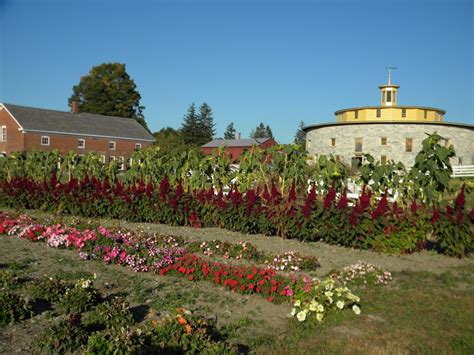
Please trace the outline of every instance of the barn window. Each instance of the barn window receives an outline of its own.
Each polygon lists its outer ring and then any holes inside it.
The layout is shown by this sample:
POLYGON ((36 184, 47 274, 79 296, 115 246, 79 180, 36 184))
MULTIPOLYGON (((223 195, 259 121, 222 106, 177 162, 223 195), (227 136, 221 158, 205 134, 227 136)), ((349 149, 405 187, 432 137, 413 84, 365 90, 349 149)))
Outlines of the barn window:
POLYGON ((116 148, 116 142, 114 141, 109 141, 109 150, 115 150, 116 148))
POLYGON ((42 136, 41 139, 41 145, 44 146, 49 146, 50 144, 50 137, 48 136, 42 136))
POLYGON ((5 142, 7 141, 7 128, 6 126, 2 126, 1 131, 1 138, 0 136, 1 140, 0 141, 5 142))
POLYGON ((141 143, 136 143, 135 146, 135 150, 140 150, 142 147, 141 143))
POLYGON ((85 148, 85 139, 78 139, 77 144, 77 148, 85 148))

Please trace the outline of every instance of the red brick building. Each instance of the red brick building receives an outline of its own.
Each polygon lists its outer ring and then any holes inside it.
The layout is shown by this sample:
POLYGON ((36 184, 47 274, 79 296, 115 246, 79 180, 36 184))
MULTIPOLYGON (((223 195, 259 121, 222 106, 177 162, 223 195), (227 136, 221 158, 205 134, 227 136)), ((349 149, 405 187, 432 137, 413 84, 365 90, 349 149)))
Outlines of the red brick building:
POLYGON ((136 149, 141 149, 150 145, 155 141, 153 136, 134 119, 91 114, 66 112, 26 107, 0 103, 0 153, 5 156, 17 151, 30 151, 34 149, 46 151, 57 149, 63 154, 73 151, 79 154, 85 154, 91 152, 101 155, 104 162, 108 162, 115 159, 125 160, 136 149))
POLYGON ((201 151, 206 154, 211 154, 214 149, 221 147, 225 147, 224 149, 226 153, 233 162, 238 161, 240 157, 244 150, 251 148, 253 146, 257 146, 261 148, 267 148, 273 146, 277 144, 274 139, 270 138, 259 138, 255 139, 217 139, 210 142, 206 144, 201 147, 201 151))

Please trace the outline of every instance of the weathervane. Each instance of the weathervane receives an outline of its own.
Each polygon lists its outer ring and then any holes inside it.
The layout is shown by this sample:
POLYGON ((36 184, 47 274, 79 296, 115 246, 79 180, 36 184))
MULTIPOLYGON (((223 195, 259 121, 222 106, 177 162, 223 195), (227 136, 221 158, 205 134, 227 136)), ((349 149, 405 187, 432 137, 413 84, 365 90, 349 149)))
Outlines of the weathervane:
POLYGON ((391 70, 393 70, 397 69, 397 67, 389 66, 384 68, 387 69, 388 69, 388 85, 391 85, 391 70))

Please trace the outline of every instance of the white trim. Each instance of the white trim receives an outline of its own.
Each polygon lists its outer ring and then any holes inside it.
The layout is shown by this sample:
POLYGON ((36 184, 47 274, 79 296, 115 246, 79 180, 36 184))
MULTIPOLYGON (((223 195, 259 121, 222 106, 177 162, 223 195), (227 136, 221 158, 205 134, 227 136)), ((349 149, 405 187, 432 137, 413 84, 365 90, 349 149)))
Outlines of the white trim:
POLYGON ((23 130, 23 127, 21 125, 15 118, 4 104, 0 104, 0 108, 4 108, 13 119, 17 125, 18 125, 20 130, 23 130))
POLYGON ((8 132, 6 125, 2 125, 1 127, 0 138, 0 142, 7 142, 8 136, 7 134, 8 132), (4 133, 4 129, 5 131, 5 137, 3 137, 4 133))
POLYGON ((40 142, 41 146, 50 146, 50 137, 48 136, 41 136, 40 142), (47 138, 47 142, 48 142, 47 144, 43 144, 43 138, 47 138))
POLYGON ((116 145, 117 147, 116 141, 109 141, 108 144, 108 149, 111 150, 115 151, 116 149, 116 145), (111 143, 113 143, 113 148, 111 148, 111 143))
POLYGON ((142 147, 141 143, 135 143, 135 148, 133 149, 137 150, 141 150, 142 148, 142 147))
POLYGON ((77 142, 77 148, 80 149, 85 149, 86 147, 86 140, 84 139, 78 139, 77 142), (83 145, 81 146, 79 146, 79 142, 82 141, 83 143, 83 145))
POLYGON ((106 162, 106 156, 104 155, 100 155, 102 162, 104 165, 106 162))
POLYGON ((39 132, 55 134, 72 135, 76 136, 95 137, 101 138, 116 139, 130 140, 148 142, 153 142, 156 140, 141 139, 137 138, 123 137, 110 136, 100 135, 96 135, 84 133, 63 132, 59 131, 52 131, 33 129, 25 129, 21 128, 21 129, 24 133, 33 132, 39 132))

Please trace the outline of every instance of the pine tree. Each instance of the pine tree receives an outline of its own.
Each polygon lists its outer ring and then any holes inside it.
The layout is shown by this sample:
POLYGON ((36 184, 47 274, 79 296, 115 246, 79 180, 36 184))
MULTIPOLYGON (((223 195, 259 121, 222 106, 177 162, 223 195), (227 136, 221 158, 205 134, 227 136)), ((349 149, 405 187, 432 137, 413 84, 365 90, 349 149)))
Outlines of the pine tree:
POLYGON ((236 130, 235 130, 233 122, 231 122, 227 127, 225 132, 224 133, 224 139, 235 139, 235 136, 236 130))
POLYGON ((193 102, 189 107, 186 114, 183 119, 183 122, 181 130, 182 137, 186 145, 191 145, 195 146, 199 145, 200 139, 199 141, 198 122, 198 118, 196 112, 196 108, 193 102))
POLYGON ((207 103, 203 103, 199 109, 199 113, 197 117, 198 138, 197 142, 199 146, 207 143, 213 139, 215 134, 215 125, 213 121, 213 113, 211 107, 207 103))
POLYGON ((265 138, 273 138, 272 130, 271 129, 268 125, 266 126, 262 123, 261 123, 251 132, 250 137, 254 139, 265 138))
POLYGON ((265 138, 272 138, 272 139, 274 138, 273 135, 272 131, 269 125, 267 125, 265 129, 265 138))
POLYGON ((305 147, 306 139, 306 133, 303 131, 304 123, 303 121, 300 121, 298 128, 295 134, 294 143, 299 145, 303 147, 303 148, 305 147))

